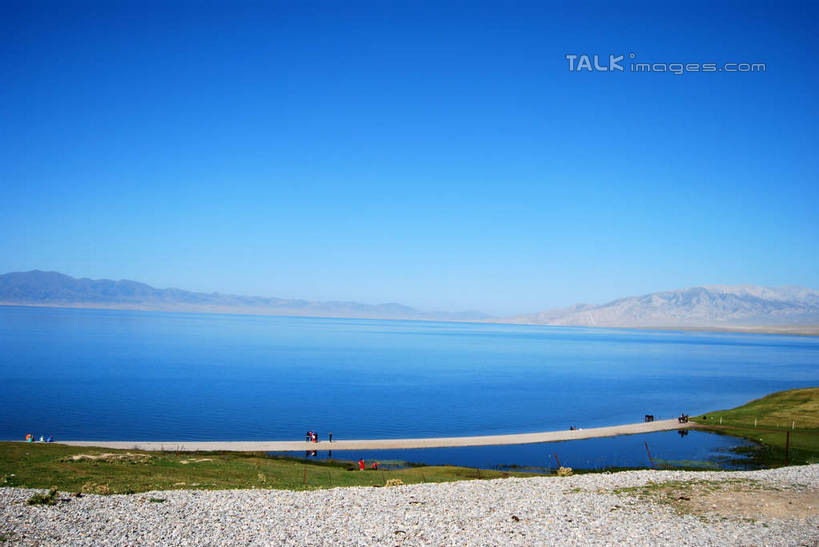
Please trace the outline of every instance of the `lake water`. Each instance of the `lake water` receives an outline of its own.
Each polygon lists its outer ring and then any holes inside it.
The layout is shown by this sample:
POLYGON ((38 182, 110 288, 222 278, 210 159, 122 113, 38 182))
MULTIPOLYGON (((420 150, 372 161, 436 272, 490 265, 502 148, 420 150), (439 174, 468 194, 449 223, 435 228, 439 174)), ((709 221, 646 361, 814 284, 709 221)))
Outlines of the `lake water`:
POLYGON ((335 439, 455 436, 528 432, 633 423, 650 413, 662 418, 732 407, 776 390, 819 385, 819 337, 570 328, 433 322, 333 319, 0 307, 0 440, 22 439, 26 433, 54 434, 57 439, 118 440, 301 440, 306 430, 333 431, 335 439))
MULTIPOLYGON (((465 467, 545 473, 553 472, 562 465, 578 469, 597 469, 615 467, 681 466, 697 468, 746 468, 751 467, 744 457, 730 451, 736 447, 751 445, 748 441, 724 435, 689 430, 682 433, 673 431, 605 438, 519 445, 388 450, 368 450, 299 452, 296 456, 309 460, 330 458, 355 462, 363 457, 369 466, 376 461, 384 468, 399 468, 411 463, 423 463, 429 465, 457 465, 465 467)), ((278 453, 282 455, 294 455, 294 453, 278 453)))

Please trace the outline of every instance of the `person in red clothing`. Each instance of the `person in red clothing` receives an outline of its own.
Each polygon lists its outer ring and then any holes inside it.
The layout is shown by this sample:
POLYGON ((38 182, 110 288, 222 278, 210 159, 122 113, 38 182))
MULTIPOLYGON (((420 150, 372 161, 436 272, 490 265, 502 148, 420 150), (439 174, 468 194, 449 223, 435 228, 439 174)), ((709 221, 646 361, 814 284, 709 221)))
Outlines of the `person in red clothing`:
POLYGON ((359 469, 362 471, 366 470, 365 469, 365 463, 363 459, 363 458, 359 460, 359 469))
POLYGON ((378 470, 379 463, 378 462, 374 462, 371 467, 372 467, 373 470, 378 470))

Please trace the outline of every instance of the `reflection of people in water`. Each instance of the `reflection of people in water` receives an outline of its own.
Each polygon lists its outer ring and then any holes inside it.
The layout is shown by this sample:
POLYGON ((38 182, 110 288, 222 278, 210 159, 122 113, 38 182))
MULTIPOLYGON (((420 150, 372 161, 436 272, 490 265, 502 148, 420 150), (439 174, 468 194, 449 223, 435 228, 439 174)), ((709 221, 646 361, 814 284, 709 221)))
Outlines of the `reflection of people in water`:
POLYGON ((684 437, 688 435, 688 430, 684 429, 680 429, 682 430, 678 430, 678 434, 682 437, 684 437))

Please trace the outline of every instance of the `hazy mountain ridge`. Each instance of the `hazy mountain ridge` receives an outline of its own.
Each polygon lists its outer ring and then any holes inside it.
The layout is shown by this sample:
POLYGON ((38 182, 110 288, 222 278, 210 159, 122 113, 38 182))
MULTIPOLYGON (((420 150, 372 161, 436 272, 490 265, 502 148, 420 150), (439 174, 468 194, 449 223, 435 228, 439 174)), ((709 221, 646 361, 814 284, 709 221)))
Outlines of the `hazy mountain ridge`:
POLYGON ((730 286, 711 285, 622 298, 600 305, 579 304, 571 307, 509 318, 503 322, 572 326, 628 327, 705 327, 799 325, 819 325, 819 291, 800 287, 786 287, 776 288, 747 285, 730 286))
POLYGON ((174 288, 159 289, 137 281, 78 278, 59 273, 35 270, 28 272, 15 272, 0 275, 0 303, 10 305, 60 306, 73 307, 97 307, 119 309, 142 309, 146 310, 239 313, 374 318, 461 320, 477 320, 490 318, 487 314, 475 311, 452 312, 424 311, 397 303, 371 304, 341 301, 315 302, 304 300, 194 292, 174 288))
POLYGON ((795 286, 775 288, 746 285, 710 285, 622 298, 601 305, 577 304, 564 308, 500 319, 492 319, 489 315, 475 311, 454 312, 422 311, 398 303, 370 304, 341 301, 316 302, 304 300, 194 292, 174 288, 160 289, 137 281, 78 278, 59 273, 35 271, 0 274, 0 304, 15 305, 180 311, 211 313, 250 313, 257 314, 365 318, 450 320, 457 321, 489 320, 493 322, 572 326, 611 327, 677 327, 708 328, 819 325, 819 291, 795 286))

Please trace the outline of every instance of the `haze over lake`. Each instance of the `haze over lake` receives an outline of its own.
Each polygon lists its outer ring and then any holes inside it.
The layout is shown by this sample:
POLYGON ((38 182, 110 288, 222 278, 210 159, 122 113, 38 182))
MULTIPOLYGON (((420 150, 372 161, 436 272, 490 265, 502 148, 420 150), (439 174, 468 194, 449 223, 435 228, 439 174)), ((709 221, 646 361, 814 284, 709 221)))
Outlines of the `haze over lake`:
POLYGON ((188 440, 300 440, 306 430, 317 430, 323 440, 331 430, 336 439, 452 436, 528 432, 638 422, 649 412, 660 418, 732 407, 777 390, 816 385, 819 378, 819 337, 625 330, 434 322, 272 317, 98 310, 0 307, 0 394, 4 402, 0 423, 0 439, 17 440, 29 432, 54 435, 58 439, 183 441, 188 440))

